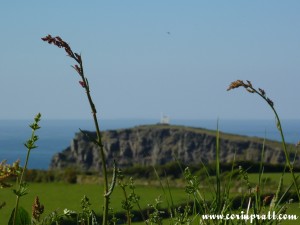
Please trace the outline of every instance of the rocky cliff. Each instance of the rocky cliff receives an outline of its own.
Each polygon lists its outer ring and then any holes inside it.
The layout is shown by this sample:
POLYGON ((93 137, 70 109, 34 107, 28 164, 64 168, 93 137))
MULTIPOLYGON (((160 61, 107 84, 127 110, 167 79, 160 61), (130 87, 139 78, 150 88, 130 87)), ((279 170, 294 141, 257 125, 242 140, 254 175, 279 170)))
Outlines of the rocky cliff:
MULTIPOLYGON (((129 129, 114 130, 102 132, 102 138, 107 159, 107 164, 111 166, 115 159, 119 167, 123 167, 135 165, 151 165, 164 164, 174 160, 175 157, 182 162, 189 164, 199 164, 200 161, 207 163, 214 161, 216 152, 216 131, 212 131, 203 129, 179 126, 157 125, 148 125, 146 126, 139 126, 129 129)), ((68 148, 52 157, 50 168, 55 169, 65 168, 71 166, 76 166, 85 170, 99 170, 101 166, 99 151, 96 145, 92 142, 83 133, 77 133, 68 148)), ((220 149, 222 162, 232 162, 235 153, 237 161, 255 161, 259 163, 263 146, 263 139, 220 133, 220 149)), ((285 159, 284 155, 281 149, 281 143, 266 140, 264 161, 271 164, 284 163, 285 159)), ((86 132, 91 136, 96 137, 95 132, 86 132)))

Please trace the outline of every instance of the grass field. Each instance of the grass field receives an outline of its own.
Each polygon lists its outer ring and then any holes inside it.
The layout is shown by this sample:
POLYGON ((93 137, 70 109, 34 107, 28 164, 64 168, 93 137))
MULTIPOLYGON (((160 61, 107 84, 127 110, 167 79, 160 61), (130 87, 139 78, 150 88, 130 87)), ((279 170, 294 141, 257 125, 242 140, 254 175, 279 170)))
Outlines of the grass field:
MULTIPOLYGON (((80 201, 85 194, 89 198, 93 208, 96 213, 100 213, 102 201, 103 189, 102 185, 92 184, 77 184, 55 183, 31 183, 29 186, 29 193, 21 199, 20 205, 30 212, 35 196, 39 196, 41 202, 45 207, 45 215, 57 209, 61 212, 66 208, 77 211, 80 210, 80 201)), ((154 203, 155 199, 156 198, 161 195, 163 201, 164 198, 162 189, 158 187, 144 186, 136 186, 136 193, 141 196, 140 203, 141 207, 144 208, 150 203, 154 203)), ((15 197, 11 190, 7 189, 2 189, 1 191, 0 200, 6 202, 6 206, 0 210, 0 224, 5 224, 8 222, 9 216, 15 204, 15 197)), ((121 202, 124 198, 121 188, 117 186, 111 198, 111 207, 113 207, 115 211, 122 211, 121 202)), ((186 199, 186 194, 182 188, 171 188, 174 202, 179 203, 183 203, 186 199)), ((167 207, 165 200, 163 205, 163 207, 167 207)))
MULTIPOLYGON (((102 201, 103 189, 102 185, 96 184, 77 184, 55 183, 30 183, 29 186, 28 194, 21 199, 20 205, 30 212, 35 196, 39 196, 41 203, 45 205, 45 209, 44 216, 57 209, 61 213, 66 208, 77 211, 80 211, 80 201, 85 194, 89 198, 92 205, 91 209, 94 209, 96 213, 100 213, 102 206, 102 201)), ((163 203, 161 207, 167 207, 166 197, 169 199, 168 193, 165 197, 161 188, 157 186, 152 186, 136 185, 136 193, 141 196, 140 203, 141 207, 145 208, 149 203, 153 203, 158 196, 162 196, 163 203)), ((0 224, 7 224, 12 209, 13 209, 15 202, 15 197, 11 189, 2 189, 0 193, 0 202, 5 201, 7 206, 0 210, 0 224)), ((124 198, 121 188, 117 186, 116 187, 111 199, 111 207, 113 207, 115 212, 119 211, 123 211, 121 207, 121 202, 124 198)), ((172 187, 171 190, 173 200, 175 204, 186 202, 187 196, 183 187, 172 187)), ((294 203, 289 206, 287 213, 290 214, 295 214, 300 216, 300 211, 298 203, 294 203)), ((269 178, 271 182, 278 184, 280 173, 269 173, 262 176, 266 178, 269 178)), ((249 180, 255 184, 257 181, 257 174, 249 174, 249 180)), ((299 219, 296 221, 286 221, 281 224, 288 224, 295 225, 300 223, 299 219)), ((286 174, 285 179, 286 184, 290 184, 291 180, 289 174, 286 174)), ((210 190, 204 191, 208 199, 211 195, 210 190)), ((140 225, 145 223, 136 223, 140 225)), ((165 224, 169 224, 167 220, 165 224)))
MULTIPOLYGON (((278 182, 280 178, 281 174, 282 173, 265 173, 262 175, 262 179, 267 178, 271 179, 269 180, 271 181, 279 183, 278 182)), ((284 174, 284 184, 287 185, 291 184, 293 181, 292 182, 292 177, 290 173, 289 172, 286 172, 285 176, 284 174)), ((258 174, 254 173, 250 173, 249 176, 250 183, 251 182, 257 182, 258 178, 258 174)), ((300 173, 295 173, 295 176, 300 176, 300 173)))

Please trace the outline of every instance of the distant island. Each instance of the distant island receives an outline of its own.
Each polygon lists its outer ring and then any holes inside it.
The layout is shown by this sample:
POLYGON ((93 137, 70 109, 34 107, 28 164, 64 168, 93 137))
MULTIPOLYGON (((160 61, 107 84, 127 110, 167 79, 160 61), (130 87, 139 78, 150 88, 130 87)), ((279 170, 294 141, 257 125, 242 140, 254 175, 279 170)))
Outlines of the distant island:
MULTIPOLYGON (((128 129, 111 130, 102 132, 102 138, 106 153, 108 166, 112 166, 115 159, 119 168, 138 165, 142 166, 157 165, 163 165, 175 161, 175 158, 181 162, 189 165, 194 164, 200 164, 201 161, 205 163, 214 163, 216 156, 216 131, 199 128, 161 124, 151 125, 138 126, 128 129)), ((99 156, 99 152, 95 144, 89 140, 90 139, 81 132, 75 134, 70 146, 61 152, 54 155, 50 165, 50 169, 63 169, 72 166, 87 171, 99 170, 101 166, 101 161, 99 156)), ((232 163, 235 154, 236 161, 249 161, 260 162, 263 145, 264 140, 260 138, 243 136, 224 133, 220 133, 220 141, 221 163, 232 163)), ((264 162, 273 165, 284 164, 285 159, 281 143, 275 141, 265 140, 265 147, 264 162)), ((92 137, 96 137, 96 132, 85 131, 92 137)), ((298 156, 295 166, 300 166, 300 161, 298 156)))

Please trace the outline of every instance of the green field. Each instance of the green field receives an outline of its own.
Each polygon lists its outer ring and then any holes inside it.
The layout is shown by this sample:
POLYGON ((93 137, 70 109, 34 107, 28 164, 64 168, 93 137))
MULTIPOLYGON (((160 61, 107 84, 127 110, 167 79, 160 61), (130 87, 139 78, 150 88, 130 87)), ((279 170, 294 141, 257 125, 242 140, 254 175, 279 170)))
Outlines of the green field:
MULTIPOLYGON (((90 200, 92 207, 96 213, 100 213, 102 207, 103 195, 103 190, 102 185, 96 184, 78 184, 56 183, 30 183, 29 186, 28 194, 21 198, 20 205, 24 207, 27 211, 31 212, 31 207, 33 203, 35 196, 39 196, 41 203, 45 205, 45 209, 44 216, 57 209, 61 214, 65 208, 76 211, 80 211, 80 201, 85 194, 90 200)), ((162 189, 158 186, 136 185, 136 193, 141 197, 140 204, 142 208, 146 208, 149 203, 154 203, 157 197, 161 195, 163 202, 162 207, 167 207, 166 197, 170 201, 169 195, 165 196, 162 189)), ((0 210, 0 224, 7 224, 12 209, 13 209, 15 202, 15 197, 11 189, 1 189, 0 196, 0 202, 4 201, 6 202, 6 206, 0 210)), ((120 187, 116 186, 115 190, 112 195, 111 202, 111 206, 115 212, 119 211, 123 211, 121 207, 121 202, 124 198, 123 193, 120 187)), ((184 190, 184 187, 173 187, 169 190, 171 191, 173 200, 175 204, 183 203, 187 201, 187 196, 184 190)), ((295 214, 300 216, 300 211, 298 203, 294 203, 289 206, 287 213, 290 214, 295 214)), ((269 173, 262 176, 268 178, 270 183, 278 184, 280 174, 271 174, 269 173)), ((254 183, 257 183, 258 175, 256 174, 249 174, 249 180, 254 183)), ((204 194, 209 198, 212 196, 208 189, 202 188, 204 190, 204 194)), ((286 221, 281 224, 299 224, 299 218, 298 221, 286 221)), ((286 173, 285 181, 288 185, 291 181, 290 175, 286 173)), ((235 195, 234 191, 231 195, 235 195)), ((169 224, 167 220, 165 224, 169 224)), ((181 180, 181 185, 183 184, 181 180)))
MULTIPOLYGON (((45 207, 44 215, 45 215, 57 209, 61 212, 66 208, 77 211, 80 210, 80 201, 85 194, 89 198, 93 208, 96 213, 100 213, 100 209, 102 208, 103 194, 103 189, 101 185, 93 184, 77 184, 55 183, 31 183, 29 186, 29 193, 21 199, 20 205, 30 212, 35 196, 39 196, 41 202, 45 207)), ((154 203, 155 199, 160 195, 164 198, 162 189, 158 187, 144 186, 136 186, 136 193, 141 196, 140 203, 141 207, 144 208, 150 203, 154 203)), ((1 189, 0 201, 6 201, 6 206, 0 210, 0 224, 4 224, 8 221, 10 213, 15 203, 15 197, 11 190, 7 189, 1 189)), ((115 211, 122 211, 121 202, 124 198, 121 188, 117 186, 111 198, 111 207, 113 207, 115 211)), ((187 199, 183 188, 171 188, 173 199, 176 203, 182 203, 187 199)), ((167 207, 166 201, 164 201, 163 207, 167 207)))
MULTIPOLYGON (((279 180, 281 176, 281 173, 265 173, 262 175, 262 179, 267 178, 268 178, 272 181, 278 183, 279 180)), ((292 183, 292 176, 288 171, 284 176, 284 180, 283 180, 285 185, 288 185, 292 183)), ((249 177, 250 182, 257 182, 258 180, 258 174, 253 173, 251 174, 250 172, 249 177)), ((295 173, 295 177, 300 176, 300 173, 295 173)))

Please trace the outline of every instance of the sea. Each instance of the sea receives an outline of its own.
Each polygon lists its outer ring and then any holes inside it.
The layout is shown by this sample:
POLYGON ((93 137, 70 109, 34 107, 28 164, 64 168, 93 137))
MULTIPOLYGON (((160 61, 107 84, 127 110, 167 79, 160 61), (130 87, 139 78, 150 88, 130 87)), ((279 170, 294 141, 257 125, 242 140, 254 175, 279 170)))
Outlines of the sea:
MULTIPOLYGON (((31 150, 28 168, 46 170, 48 169, 53 155, 67 148, 70 144, 76 133, 80 132, 79 129, 93 131, 94 127, 92 120, 42 120, 40 123, 41 128, 35 133, 40 137, 36 144, 38 148, 31 150)), ((230 120, 226 119, 206 120, 202 119, 194 120, 174 120, 169 121, 171 125, 179 125, 214 130, 218 129, 223 132, 254 137, 258 137, 280 141, 281 137, 276 125, 275 120, 230 120)), ((19 160, 24 166, 27 150, 23 144, 31 137, 31 129, 29 125, 33 121, 25 120, 0 120, 0 161, 5 160, 9 163, 19 160)), ((160 121, 153 119, 105 119, 100 121, 100 127, 101 131, 125 128, 129 128, 140 125, 145 125, 156 124, 160 121)), ((281 120, 282 125, 286 142, 294 145, 300 141, 300 120, 281 120)))

